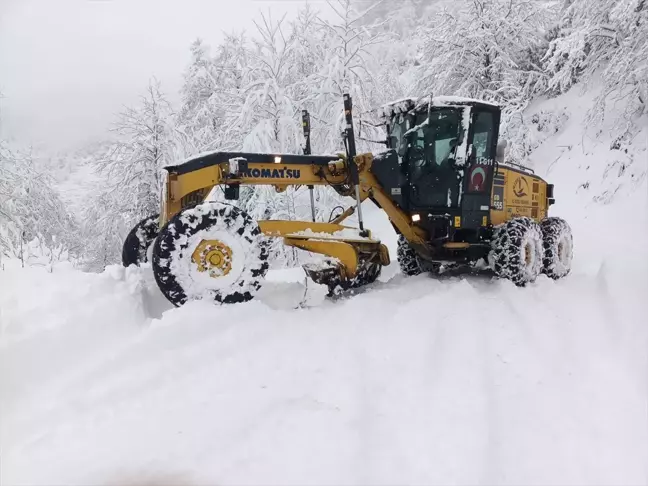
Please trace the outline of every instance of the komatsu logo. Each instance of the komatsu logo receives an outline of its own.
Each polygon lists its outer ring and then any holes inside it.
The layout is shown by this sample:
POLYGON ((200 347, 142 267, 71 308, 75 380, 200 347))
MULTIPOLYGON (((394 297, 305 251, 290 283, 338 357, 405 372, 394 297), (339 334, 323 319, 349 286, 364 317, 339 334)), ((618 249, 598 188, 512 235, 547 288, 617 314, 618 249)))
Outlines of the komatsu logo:
POLYGON ((279 179, 283 178, 292 179, 299 179, 301 171, 298 169, 289 169, 285 167, 280 169, 270 169, 248 168, 245 174, 247 177, 254 178, 270 178, 279 179))

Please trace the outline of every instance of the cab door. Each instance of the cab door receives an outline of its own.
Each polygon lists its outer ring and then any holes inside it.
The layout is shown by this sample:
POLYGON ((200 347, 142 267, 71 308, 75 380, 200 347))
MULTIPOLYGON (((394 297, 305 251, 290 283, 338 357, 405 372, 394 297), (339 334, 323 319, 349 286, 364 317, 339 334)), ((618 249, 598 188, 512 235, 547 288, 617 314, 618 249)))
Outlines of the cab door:
POLYGON ((429 114, 425 113, 417 115, 416 124, 408 133, 407 160, 410 208, 445 214, 450 209, 459 210, 461 195, 461 176, 457 168, 457 161, 461 158, 462 148, 464 109, 455 107, 445 107, 432 109, 429 114))
POLYGON ((468 136, 468 144, 467 165, 464 178, 463 188, 464 192, 462 203, 463 222, 462 227, 476 228, 486 226, 490 223, 489 219, 497 142, 500 117, 499 110, 490 110, 476 106, 471 113, 471 126, 468 136))

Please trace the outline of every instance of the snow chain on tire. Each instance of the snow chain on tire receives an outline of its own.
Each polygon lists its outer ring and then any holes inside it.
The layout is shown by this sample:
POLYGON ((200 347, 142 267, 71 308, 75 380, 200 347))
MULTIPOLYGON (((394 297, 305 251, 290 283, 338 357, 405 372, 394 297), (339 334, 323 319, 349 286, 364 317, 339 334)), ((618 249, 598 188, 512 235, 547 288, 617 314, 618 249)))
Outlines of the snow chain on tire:
POLYGON ((440 274, 443 268, 452 268, 453 264, 449 263, 444 264, 437 262, 427 261, 421 258, 402 235, 399 234, 397 244, 397 259, 400 268, 403 274, 409 276, 415 276, 424 273, 428 273, 434 275, 440 274))
POLYGON ((571 271, 571 266, 573 254, 573 238, 570 226, 565 220, 555 217, 551 217, 544 219, 541 223, 541 228, 543 236, 543 267, 542 271, 550 278, 557 279, 564 277, 571 271))
POLYGON ((423 272, 416 252, 409 244, 403 235, 398 235, 397 246, 397 260, 402 273, 408 276, 413 276, 421 274, 423 272))
POLYGON ((148 250, 158 234, 159 229, 158 224, 159 215, 156 214, 143 219, 132 228, 124 241, 122 249, 122 262, 123 266, 127 267, 132 264, 139 266, 140 264, 148 261, 148 250))
POLYGON ((539 224, 527 217, 519 217, 510 220, 497 227, 491 245, 492 250, 489 258, 491 266, 497 276, 511 280, 519 287, 535 281, 542 269, 543 251, 542 234, 539 224))
POLYGON ((184 209, 171 219, 161 231, 155 242, 153 253, 153 269, 159 288, 172 303, 179 306, 189 300, 210 299, 223 303, 237 303, 251 300, 259 289, 268 269, 268 242, 255 221, 240 208, 221 202, 206 202, 196 206, 184 209), (220 252, 217 259, 225 262, 225 270, 217 269, 220 273, 216 276, 196 262, 197 255, 210 251, 220 252))

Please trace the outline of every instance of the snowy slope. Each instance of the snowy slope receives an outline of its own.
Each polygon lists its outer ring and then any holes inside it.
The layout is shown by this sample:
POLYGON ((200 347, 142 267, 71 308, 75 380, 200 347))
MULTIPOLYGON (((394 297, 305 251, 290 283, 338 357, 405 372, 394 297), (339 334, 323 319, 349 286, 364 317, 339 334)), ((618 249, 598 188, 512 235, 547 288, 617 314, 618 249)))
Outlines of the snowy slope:
MULTIPOLYGON (((0 276, 0 401, 2 413, 0 482, 4 485, 211 484, 538 484, 646 484, 648 480, 648 301, 648 210, 645 181, 589 175, 587 160, 612 163, 609 134, 601 134, 591 147, 582 142, 580 100, 557 99, 543 103, 562 103, 569 108, 569 121, 534 154, 535 169, 556 184, 557 205, 551 210, 570 219, 575 235, 574 271, 566 280, 554 282, 543 277, 524 290, 486 275, 403 278, 392 265, 371 289, 336 302, 326 301, 317 287, 309 286, 307 308, 294 309, 305 293, 298 271, 274 271, 260 299, 246 304, 219 307, 199 302, 172 310, 156 289, 149 270, 112 267, 102 274, 85 274, 62 264, 51 273, 8 263, 0 276), (619 182, 623 185, 606 203, 592 199, 619 182), (573 149, 552 166, 566 139, 572 140, 573 149), (590 180, 589 190, 578 189, 585 180, 590 180)), ((367 209, 369 226, 393 248, 395 238, 382 214, 367 209)), ((631 150, 640 175, 642 144, 636 141, 631 150)))

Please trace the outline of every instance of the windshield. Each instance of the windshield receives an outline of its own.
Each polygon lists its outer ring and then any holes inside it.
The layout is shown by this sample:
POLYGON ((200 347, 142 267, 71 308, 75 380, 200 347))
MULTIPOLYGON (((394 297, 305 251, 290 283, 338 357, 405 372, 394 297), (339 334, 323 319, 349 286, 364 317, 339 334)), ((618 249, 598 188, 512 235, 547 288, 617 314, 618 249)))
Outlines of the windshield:
POLYGON ((408 159, 410 179, 411 197, 413 204, 420 207, 457 206, 459 193, 459 177, 453 165, 457 146, 460 140, 461 126, 461 110, 450 108, 431 111, 429 123, 426 114, 417 115, 415 126, 409 140, 408 153, 408 159))

